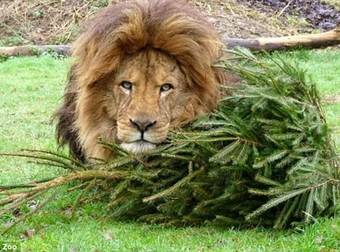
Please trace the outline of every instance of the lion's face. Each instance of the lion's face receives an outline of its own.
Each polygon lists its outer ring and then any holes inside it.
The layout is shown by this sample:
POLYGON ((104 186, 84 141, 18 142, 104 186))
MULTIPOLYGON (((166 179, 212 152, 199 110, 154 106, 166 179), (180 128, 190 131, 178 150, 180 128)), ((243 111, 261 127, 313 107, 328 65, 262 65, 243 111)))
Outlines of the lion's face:
POLYGON ((166 139, 169 129, 180 125, 188 121, 192 120, 191 114, 187 112, 192 105, 195 95, 193 91, 189 86, 183 73, 175 59, 161 52, 149 49, 128 57, 124 60, 113 79, 112 87, 113 97, 106 106, 109 113, 117 123, 116 138, 123 148, 134 153, 143 153, 153 148, 158 144, 162 143, 166 139))
POLYGON ((200 115, 211 111, 216 107, 219 96, 219 84, 223 82, 223 76, 213 66, 220 56, 222 44, 213 28, 202 15, 183 1, 163 0, 139 0, 125 2, 107 7, 92 20, 85 31, 73 45, 73 56, 75 60, 71 70, 62 105, 56 113, 57 125, 57 138, 60 145, 69 144, 71 155, 85 162, 93 157, 108 160, 115 154, 97 140, 117 143, 130 152, 143 153, 164 142, 170 129, 180 127, 196 118, 200 115))

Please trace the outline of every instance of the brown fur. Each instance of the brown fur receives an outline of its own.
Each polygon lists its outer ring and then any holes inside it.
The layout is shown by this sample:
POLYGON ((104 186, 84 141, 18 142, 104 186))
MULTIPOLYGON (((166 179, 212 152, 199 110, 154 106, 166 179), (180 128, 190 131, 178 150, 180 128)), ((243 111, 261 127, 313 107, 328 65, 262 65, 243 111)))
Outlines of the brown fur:
POLYGON ((212 66, 220 54, 221 44, 214 30, 199 13, 183 1, 167 0, 146 0, 142 1, 123 3, 108 7, 95 17, 87 29, 74 44, 73 53, 75 61, 71 69, 69 81, 65 91, 64 102, 56 114, 57 122, 57 139, 61 145, 68 144, 73 155, 79 159, 84 160, 93 157, 107 159, 111 158, 111 153, 97 142, 98 138, 109 141, 123 142, 137 132, 130 123, 131 118, 150 118, 158 123, 148 133, 153 142, 158 143, 164 140, 169 128, 179 127, 193 120, 199 115, 214 110, 219 97, 219 83, 221 74, 216 72, 212 66), (133 82, 133 92, 128 94, 124 93, 118 83, 125 80, 133 82), (174 89, 166 95, 159 95, 160 84, 169 82, 174 85, 174 89))

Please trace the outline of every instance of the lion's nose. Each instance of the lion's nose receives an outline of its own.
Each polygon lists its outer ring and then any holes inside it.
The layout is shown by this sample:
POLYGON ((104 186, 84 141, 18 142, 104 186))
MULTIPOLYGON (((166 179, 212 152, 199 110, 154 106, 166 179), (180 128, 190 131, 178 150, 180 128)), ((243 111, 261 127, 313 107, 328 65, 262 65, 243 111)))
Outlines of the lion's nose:
POLYGON ((144 132, 151 128, 155 125, 157 121, 155 120, 134 120, 130 119, 130 121, 133 126, 134 127, 139 130, 139 131, 144 132))

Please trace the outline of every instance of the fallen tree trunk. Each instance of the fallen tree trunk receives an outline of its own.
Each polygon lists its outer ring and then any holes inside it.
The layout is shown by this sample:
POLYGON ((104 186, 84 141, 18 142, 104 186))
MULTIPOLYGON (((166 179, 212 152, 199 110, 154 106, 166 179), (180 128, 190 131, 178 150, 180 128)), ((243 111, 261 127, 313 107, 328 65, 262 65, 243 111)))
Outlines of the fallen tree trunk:
MULTIPOLYGON (((291 36, 275 37, 247 39, 229 38, 226 34, 222 36, 222 40, 227 48, 244 47, 253 50, 264 50, 268 51, 275 50, 290 49, 302 47, 307 48, 321 48, 334 45, 340 45, 340 25, 333 30, 326 32, 315 34, 307 34, 291 36)), ((0 47, 0 56, 4 57, 15 56, 28 56, 39 55, 45 52, 53 52, 62 55, 71 55, 71 45, 28 45, 26 46, 0 47)))
POLYGON ((23 46, 4 47, 0 47, 0 56, 4 57, 15 56, 29 56, 40 55, 44 53, 56 53, 60 55, 64 55, 66 56, 71 54, 71 46, 69 45, 27 45, 23 46))
POLYGON ((301 47, 308 48, 320 48, 340 44, 340 25, 336 29, 326 32, 315 34, 308 34, 291 36, 277 37, 258 38, 250 39, 245 39, 229 38, 225 36, 222 36, 222 40, 228 48, 243 47, 253 50, 268 50, 266 51, 285 49, 297 48, 301 47))

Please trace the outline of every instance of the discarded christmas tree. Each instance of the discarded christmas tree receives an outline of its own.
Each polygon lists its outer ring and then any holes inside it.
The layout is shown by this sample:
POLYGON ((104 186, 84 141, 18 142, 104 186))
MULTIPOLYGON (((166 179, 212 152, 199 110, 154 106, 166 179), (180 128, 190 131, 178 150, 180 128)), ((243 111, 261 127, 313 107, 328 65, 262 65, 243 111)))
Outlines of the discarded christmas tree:
POLYGON ((117 153, 117 158, 108 163, 83 164, 65 155, 42 151, 25 151, 14 156, 23 156, 40 163, 64 168, 68 171, 66 175, 23 185, 0 186, 0 214, 8 213, 54 188, 74 181, 78 183, 74 189, 80 192, 75 204, 79 208, 83 198, 106 202, 113 218, 125 218, 170 225, 194 225, 208 222, 227 226, 234 225, 249 226, 260 225, 278 228, 289 227, 293 222, 306 223, 319 216, 335 215, 340 192, 340 175, 339 162, 321 106, 319 95, 314 85, 307 82, 304 71, 275 57, 257 58, 248 51, 237 50, 232 52, 238 58, 238 62, 222 62, 220 66, 226 70, 238 74, 242 80, 242 85, 231 90, 232 94, 224 98, 215 112, 170 135, 168 142, 143 158, 133 156, 112 143, 102 143, 117 153))

